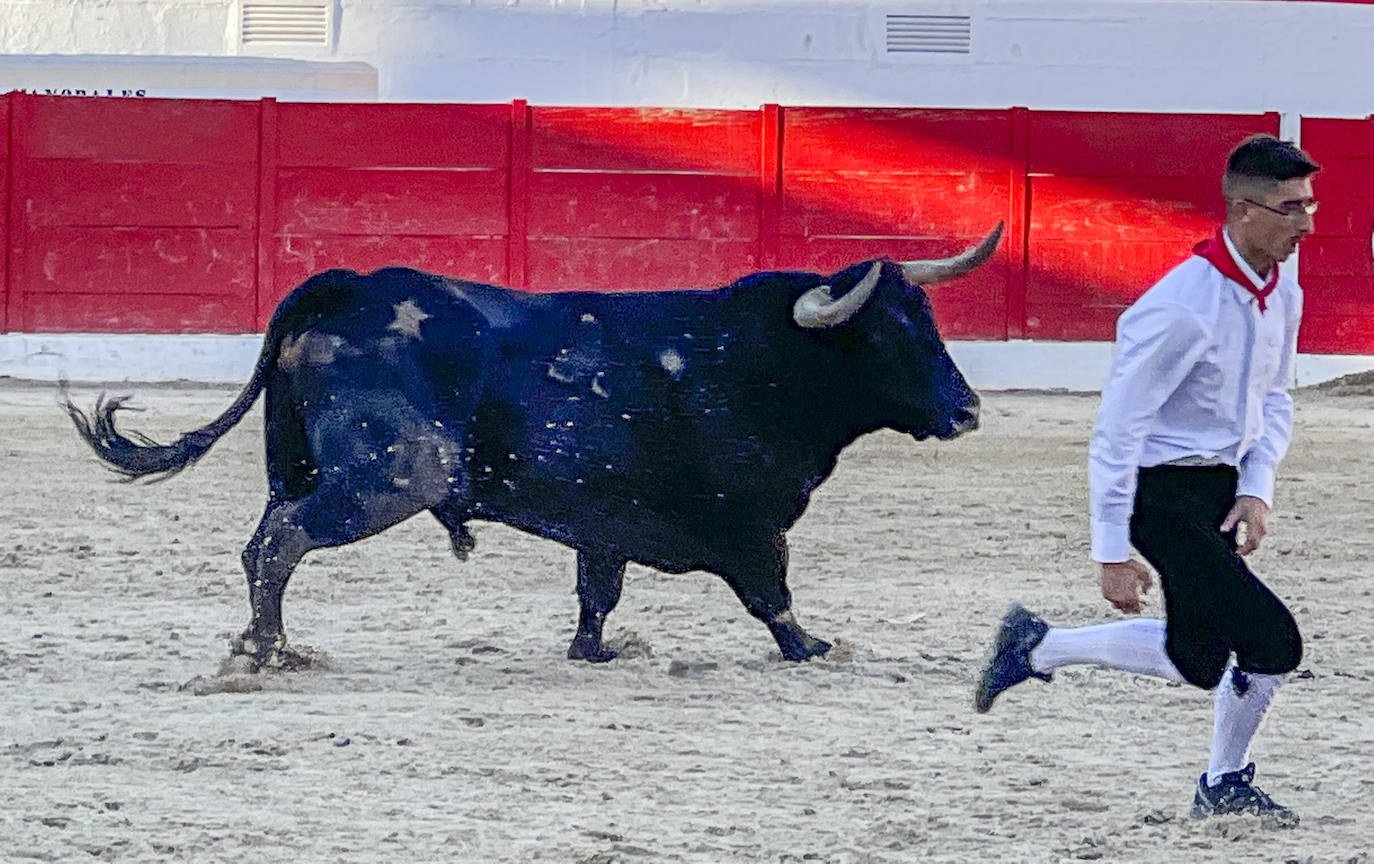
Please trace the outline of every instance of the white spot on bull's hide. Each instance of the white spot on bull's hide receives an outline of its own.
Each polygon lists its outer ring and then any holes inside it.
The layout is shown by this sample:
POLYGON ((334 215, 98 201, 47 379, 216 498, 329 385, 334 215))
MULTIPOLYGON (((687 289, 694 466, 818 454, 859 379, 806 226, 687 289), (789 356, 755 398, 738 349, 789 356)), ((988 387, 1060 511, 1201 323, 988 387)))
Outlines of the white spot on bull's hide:
POLYGON ((367 428, 368 425, 366 421, 362 421, 360 424, 361 428, 367 428))
POLYGON ((399 488, 408 488, 411 482, 410 478, 397 477, 392 480, 393 485, 399 488))
POLYGON ((518 460, 518 456, 514 452, 508 454, 508 459, 512 461, 518 460))
POLYGON ((772 623, 795 626, 797 622, 793 614, 790 610, 784 610, 773 617, 772 623))
POLYGON ((688 332, 683 334, 684 338, 689 339, 694 339, 694 337, 692 333, 688 332))
POLYGON ((432 317, 421 309, 412 298, 393 306, 395 317, 393 321, 387 326, 386 330, 396 332, 419 339, 421 322, 432 317))
POLYGON ((552 363, 547 367, 547 377, 562 383, 571 383, 575 380, 573 376, 565 374, 556 369, 552 363))
POLYGON ((609 394, 602 386, 600 382, 600 373, 598 373, 598 377, 593 379, 591 385, 591 389, 594 394, 602 398, 609 398, 609 394))
POLYGON ((675 350, 670 348, 665 350, 660 353, 658 358, 661 366, 666 371, 675 379, 680 379, 682 373, 685 367, 685 363, 681 355, 675 350))
POLYGON ((576 478, 575 483, 580 485, 584 483, 584 482, 583 478, 578 477, 580 478, 576 478))
POLYGON ((582 323, 596 323, 596 318, 592 314, 588 312, 584 312, 580 319, 582 323))
POLYGON ((613 469, 614 471, 612 463, 608 463, 606 464, 605 465, 605 469, 609 471, 613 469))
POLYGON ((549 421, 545 424, 547 428, 551 429, 556 427, 556 423, 552 421, 549 421))
POLYGON ((396 449, 394 445, 388 445, 386 449, 387 454, 388 453, 394 453, 396 449))
POLYGON ((443 428, 443 426, 442 422, 436 419, 434 422, 435 427, 439 428, 443 428))
POLYGON ((329 398, 330 400, 331 401, 335 401, 337 398, 336 394, 330 394, 329 398))
POLYGON ((516 485, 511 479, 506 479, 502 481, 504 486, 511 491, 515 491, 516 485))
POLYGON ((565 421, 565 427, 570 428, 574 427, 574 421, 565 421))
POLYGON ((492 473, 493 469, 489 465, 487 466, 483 466, 483 469, 484 473, 492 473))
POLYGON ((370 451, 369 454, 369 460, 376 461, 378 457, 376 451, 370 451))
POLYGON ((620 415, 622 419, 627 420, 627 421, 633 419, 630 417, 632 416, 627 413, 623 413, 620 415))

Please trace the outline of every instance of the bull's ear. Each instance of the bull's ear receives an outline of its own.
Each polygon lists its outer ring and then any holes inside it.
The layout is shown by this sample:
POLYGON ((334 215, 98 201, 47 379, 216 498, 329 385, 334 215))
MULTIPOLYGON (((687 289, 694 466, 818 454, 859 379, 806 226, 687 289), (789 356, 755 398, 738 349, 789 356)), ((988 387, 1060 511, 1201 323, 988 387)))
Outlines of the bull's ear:
POLYGON ((882 261, 875 261, 861 281, 837 300, 833 298, 829 284, 824 284, 810 290, 797 299, 793 308, 793 316, 796 323, 805 329, 818 329, 834 327, 847 321, 863 307, 871 296, 878 283, 882 269, 882 261))

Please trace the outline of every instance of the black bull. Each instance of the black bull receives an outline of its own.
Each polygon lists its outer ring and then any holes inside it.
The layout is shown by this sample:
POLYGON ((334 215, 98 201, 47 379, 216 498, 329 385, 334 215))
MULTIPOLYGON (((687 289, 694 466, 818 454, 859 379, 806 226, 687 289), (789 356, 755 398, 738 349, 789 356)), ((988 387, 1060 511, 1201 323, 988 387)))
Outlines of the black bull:
POLYGON ((338 269, 313 276, 276 308, 250 381, 224 415, 168 445, 116 431, 114 418, 124 399, 98 402, 90 418, 67 402, 78 431, 103 461, 128 478, 169 476, 201 458, 266 391, 265 443, 269 493, 266 509, 243 554, 253 619, 233 647, 257 666, 304 662, 286 646, 280 607, 289 576, 306 552, 359 541, 427 509, 447 528, 460 559, 473 547, 468 520, 495 520, 576 549, 580 618, 567 656, 597 662, 615 656, 602 642, 603 622, 619 600, 625 566, 631 560, 672 574, 701 569, 723 577, 752 615, 766 624, 786 659, 801 660, 830 649, 796 623, 786 582, 786 531, 802 514, 814 489, 832 472, 842 449, 862 434, 883 428, 946 440, 976 427, 979 402, 944 347, 921 285, 956 278, 988 260, 1001 238, 1001 224, 978 246, 947 260, 858 263, 828 277, 800 272, 755 273, 716 291, 533 294, 395 268, 364 275, 338 269))

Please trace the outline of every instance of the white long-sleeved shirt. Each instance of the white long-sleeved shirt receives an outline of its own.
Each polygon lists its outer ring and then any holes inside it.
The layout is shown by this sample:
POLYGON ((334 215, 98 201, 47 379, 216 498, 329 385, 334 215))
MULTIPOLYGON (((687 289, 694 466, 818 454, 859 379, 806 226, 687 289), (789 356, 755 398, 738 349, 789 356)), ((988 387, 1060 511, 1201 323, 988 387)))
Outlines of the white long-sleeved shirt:
MULTIPOLYGON (((1302 307, 1302 292, 1295 280, 1281 275, 1261 314, 1255 297, 1200 256, 1192 256, 1169 272, 1119 317, 1114 357, 1091 442, 1089 463, 1092 559, 1099 562, 1117 562, 1129 559, 1129 523, 1133 510, 1138 468, 1170 463, 1225 464, 1239 468, 1238 495, 1255 496, 1272 506, 1276 468, 1290 445, 1294 407, 1289 392, 1302 307)), ((1242 271, 1259 289, 1265 285, 1226 237, 1226 247, 1242 271)))

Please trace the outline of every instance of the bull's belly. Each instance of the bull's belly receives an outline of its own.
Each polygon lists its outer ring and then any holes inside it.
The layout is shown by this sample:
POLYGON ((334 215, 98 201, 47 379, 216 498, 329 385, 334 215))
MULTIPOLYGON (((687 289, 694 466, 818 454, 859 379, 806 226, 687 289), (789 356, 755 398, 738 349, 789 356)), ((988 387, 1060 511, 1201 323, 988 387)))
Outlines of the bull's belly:
POLYGON ((772 548, 776 537, 795 521, 772 518, 758 507, 665 508, 631 493, 600 498, 571 491, 532 491, 520 496, 502 483, 500 491, 477 488, 472 513, 474 519, 500 522, 581 551, 624 559, 673 574, 695 570, 719 572, 739 561, 742 556, 751 557, 772 548))

